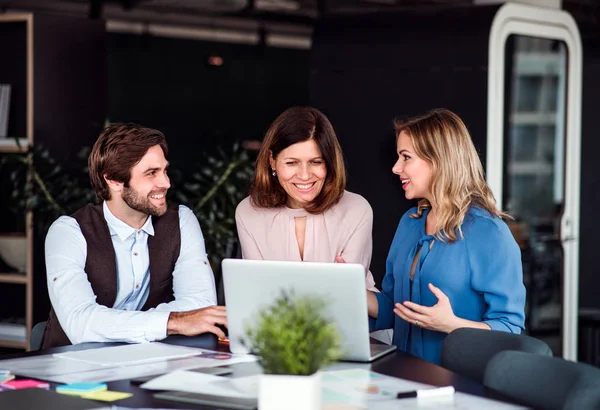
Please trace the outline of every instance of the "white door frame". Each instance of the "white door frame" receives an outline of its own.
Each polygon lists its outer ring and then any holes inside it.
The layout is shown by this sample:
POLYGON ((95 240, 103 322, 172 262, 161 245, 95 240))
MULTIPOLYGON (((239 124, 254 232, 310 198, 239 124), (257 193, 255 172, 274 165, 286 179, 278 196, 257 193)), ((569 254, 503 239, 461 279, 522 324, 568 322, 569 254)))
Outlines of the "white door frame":
POLYGON ((565 145, 566 155, 564 201, 564 212, 561 222, 560 237, 564 252, 563 271, 562 352, 564 359, 577 360, 578 302, 579 270, 579 239, 581 118, 582 74, 582 47, 578 28, 573 18, 565 11, 510 3, 502 6, 496 14, 491 27, 489 42, 487 129, 487 155, 486 170, 488 182, 501 208, 503 175, 505 63, 505 46, 507 38, 513 34, 564 41, 566 45, 568 66, 567 76, 565 145))

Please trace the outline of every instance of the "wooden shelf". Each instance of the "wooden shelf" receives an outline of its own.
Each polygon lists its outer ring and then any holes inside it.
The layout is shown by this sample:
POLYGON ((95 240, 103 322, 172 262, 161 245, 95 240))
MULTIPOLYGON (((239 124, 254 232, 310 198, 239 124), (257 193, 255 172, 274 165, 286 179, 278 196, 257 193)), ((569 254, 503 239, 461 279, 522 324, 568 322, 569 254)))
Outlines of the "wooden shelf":
POLYGON ((14 138, 0 138, 0 153, 26 153, 28 150, 29 143, 27 139, 19 138, 19 143, 21 146, 19 147, 16 142, 14 138))
POLYGON ((0 273, 0 283, 26 284, 30 282, 28 277, 24 274, 12 273, 0 273))
POLYGON ((25 324, 7 323, 0 322, 0 346, 18 348, 28 349, 28 339, 29 335, 25 324))
POLYGON ((24 341, 4 340, 0 339, 0 347, 11 348, 24 349, 29 350, 29 343, 28 341, 24 341))
POLYGON ((5 237, 13 237, 22 238, 26 238, 27 236, 26 232, 9 232, 7 233, 0 233, 0 238, 5 237))

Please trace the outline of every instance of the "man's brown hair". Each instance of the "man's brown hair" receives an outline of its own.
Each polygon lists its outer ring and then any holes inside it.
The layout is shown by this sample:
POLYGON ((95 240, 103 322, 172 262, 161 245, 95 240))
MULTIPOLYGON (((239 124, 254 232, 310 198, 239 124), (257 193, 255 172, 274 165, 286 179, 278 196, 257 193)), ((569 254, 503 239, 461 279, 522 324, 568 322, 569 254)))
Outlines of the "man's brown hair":
POLYGON ((128 186, 131 175, 131 170, 142 158, 151 147, 159 145, 167 157, 168 147, 164 136, 160 131, 135 124, 115 123, 104 129, 95 143, 89 156, 88 161, 90 180, 98 201, 105 201, 112 198, 105 178, 121 182, 128 186))

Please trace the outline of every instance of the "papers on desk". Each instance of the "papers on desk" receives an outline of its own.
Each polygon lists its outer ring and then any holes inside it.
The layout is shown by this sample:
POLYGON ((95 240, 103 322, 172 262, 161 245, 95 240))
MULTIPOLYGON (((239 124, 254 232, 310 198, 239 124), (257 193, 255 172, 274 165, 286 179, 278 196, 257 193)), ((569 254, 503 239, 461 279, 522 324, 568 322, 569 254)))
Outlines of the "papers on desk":
POLYGON ((169 373, 176 370, 193 368, 221 366, 258 360, 255 356, 226 354, 204 349, 177 346, 159 343, 135 344, 70 352, 62 354, 36 356, 18 359, 0 360, 0 368, 9 370, 15 374, 62 383, 89 382, 103 382, 169 373), (119 358, 124 359, 119 363, 119 358))
POLYGON ((162 343, 144 343, 142 344, 133 344, 69 352, 54 354, 55 357, 64 358, 102 366, 106 366, 110 367, 134 365, 201 355, 202 352, 195 348, 171 345, 162 343))
POLYGON ((496 410, 524 409, 513 405, 462 393, 456 393, 450 396, 435 398, 420 399, 416 398, 397 400, 396 393, 435 387, 429 385, 383 375, 364 369, 347 369, 335 371, 326 371, 321 373, 322 393, 322 410, 329 410, 346 408, 354 410, 394 410, 399 408, 406 409, 461 409, 465 410, 482 408, 496 410))
MULTIPOLYGON (((383 375, 364 369, 356 368, 321 372, 322 402, 322 410, 338 410, 342 409, 355 410, 395 410, 399 408, 406 409, 457 409, 468 410, 473 409, 510 410, 523 408, 489 399, 462 393, 457 393, 444 397, 396 399, 396 393, 435 387, 429 385, 383 375)), ((255 398, 258 394, 259 375, 237 378, 217 376, 185 371, 178 371, 158 377, 142 385, 144 389, 178 391, 208 395, 245 398, 255 398)))
MULTIPOLYGON (((256 393, 242 391, 237 389, 230 381, 235 379, 230 379, 224 377, 181 370, 160 376, 139 386, 145 389, 156 390, 180 391, 194 393, 208 394, 217 396, 238 397, 242 397, 247 398, 256 397, 256 393)), ((250 377, 255 378, 255 376, 250 377)))

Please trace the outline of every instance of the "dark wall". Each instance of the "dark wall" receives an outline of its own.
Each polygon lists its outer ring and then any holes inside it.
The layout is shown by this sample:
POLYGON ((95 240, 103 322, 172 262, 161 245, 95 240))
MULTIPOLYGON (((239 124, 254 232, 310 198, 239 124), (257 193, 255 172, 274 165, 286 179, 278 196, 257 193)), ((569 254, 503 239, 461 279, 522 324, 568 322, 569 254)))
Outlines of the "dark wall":
POLYGON ((81 148, 92 144, 103 127, 106 114, 107 98, 106 42, 105 21, 50 15, 34 15, 34 91, 34 142, 43 144, 59 162, 69 169, 73 166, 74 159, 81 148))
POLYGON ((170 160, 173 165, 184 166, 204 151, 218 144, 229 145, 233 140, 261 139, 268 126, 288 106, 308 104, 309 50, 268 48, 251 45, 222 43, 113 33, 108 36, 109 82, 109 121, 130 121, 159 129, 165 133, 170 146, 170 160), (209 55, 221 56, 225 63, 220 67, 209 66, 206 62, 209 55))
POLYGON ((391 169, 397 159, 393 123, 395 117, 414 116, 432 108, 445 107, 455 112, 465 121, 485 165, 487 102, 487 55, 489 31, 497 7, 479 7, 467 9, 457 9, 434 13, 406 13, 395 15, 323 19, 314 33, 311 87, 311 102, 324 111, 332 121, 344 150, 349 172, 349 189, 362 195, 370 202, 374 212, 373 242, 374 246, 371 268, 379 284, 385 272, 385 259, 400 217, 415 203, 406 200, 397 176, 392 174, 391 169))
MULTIPOLYGON (((103 126, 106 115, 107 96, 106 65, 106 34, 104 21, 53 15, 35 14, 34 19, 34 145, 45 147, 69 175, 81 175, 81 162, 77 160, 77 154, 83 147, 92 145, 103 126)), ((47 290, 44 251, 45 232, 36 229, 34 237, 34 300, 33 319, 34 323, 47 319, 50 306, 47 290)))
MULTIPOLYGON (((106 115, 106 72, 105 29, 103 21, 92 21, 86 18, 77 18, 53 15, 35 14, 33 18, 33 55, 27 55, 27 34, 25 23, 3 23, 0 28, 3 56, 0 72, 0 82, 12 83, 9 129, 10 136, 26 137, 27 121, 31 120, 33 124, 34 147, 45 147, 63 168, 71 172, 75 157, 80 148, 92 143, 101 129, 106 115), (28 57, 33 59, 33 88, 27 90, 26 64, 28 57), (27 104, 28 91, 33 97, 33 117, 28 119, 27 104)), ((34 235, 33 264, 33 317, 35 322, 46 319, 50 307, 46 285, 46 272, 44 260, 44 232, 36 230, 34 235)), ((7 170, 3 169, 0 178, 0 231, 24 231, 24 211, 11 196, 14 187, 7 178, 7 170)), ((25 286, 3 285, 0 289, 0 311, 2 317, 21 317, 25 315, 24 302, 25 286)), ((42 225, 37 209, 34 215, 34 226, 42 225)), ((36 161, 36 169, 46 176, 40 169, 40 163, 36 161)))

